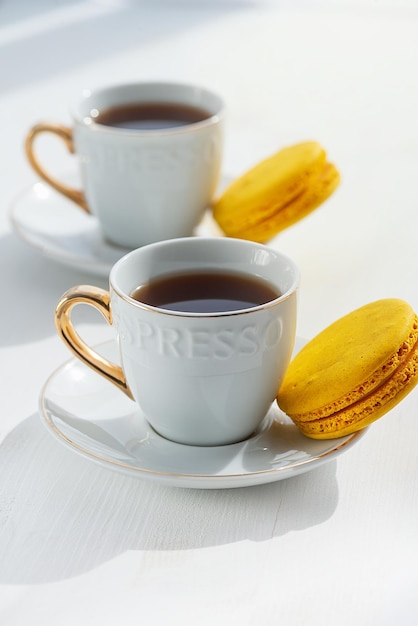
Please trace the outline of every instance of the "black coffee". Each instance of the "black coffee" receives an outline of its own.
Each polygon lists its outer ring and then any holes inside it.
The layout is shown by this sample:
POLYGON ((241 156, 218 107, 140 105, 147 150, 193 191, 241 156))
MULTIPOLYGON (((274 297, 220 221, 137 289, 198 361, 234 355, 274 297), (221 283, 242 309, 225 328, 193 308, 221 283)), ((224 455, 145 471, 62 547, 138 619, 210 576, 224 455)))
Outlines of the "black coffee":
POLYGON ((235 273, 215 272, 193 272, 195 273, 173 274, 160 277, 135 289, 131 295, 136 300, 143 303, 168 310, 181 312, 204 313, 212 313, 241 310, 266 303, 280 296, 279 291, 269 283, 261 279, 235 273))
POLYGON ((211 116, 209 112, 201 108, 185 104, 181 104, 158 102, 151 102, 149 103, 137 103, 112 107, 99 112, 98 116, 94 118, 94 121, 100 124, 120 128, 143 130, 168 129, 183 126, 202 121, 211 116))

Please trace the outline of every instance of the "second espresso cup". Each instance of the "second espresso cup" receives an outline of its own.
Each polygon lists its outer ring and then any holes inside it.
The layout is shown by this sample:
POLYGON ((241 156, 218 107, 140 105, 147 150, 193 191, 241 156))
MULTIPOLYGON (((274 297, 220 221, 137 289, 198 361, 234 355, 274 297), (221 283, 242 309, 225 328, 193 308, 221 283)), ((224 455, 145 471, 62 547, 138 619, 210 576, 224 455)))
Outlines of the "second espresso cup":
POLYGON ((29 162, 41 178, 56 190, 96 217, 105 240, 124 247, 134 248, 160 240, 191 235, 212 200, 220 178, 223 144, 224 104, 221 97, 209 90, 198 86, 175 83, 152 82, 128 84, 84 91, 80 100, 72 109, 73 127, 48 122, 40 123, 31 128, 26 139, 26 152, 29 162), (40 163, 35 150, 35 140, 42 133, 53 133, 63 140, 70 152, 75 152, 78 157, 83 189, 74 189, 60 180, 40 163))
POLYGON ((93 286, 74 287, 63 295, 56 308, 56 323, 59 334, 78 358, 114 384, 137 403, 152 427, 165 438, 185 444, 209 446, 228 444, 246 439, 257 429, 271 406, 291 358, 295 337, 299 271, 291 259, 275 250, 252 242, 234 239, 193 237, 155 243, 129 253, 114 265, 110 274, 110 292, 93 286), (114 327, 120 352, 121 365, 110 362, 85 343, 74 328, 71 316, 72 307, 81 303, 96 307, 114 327))

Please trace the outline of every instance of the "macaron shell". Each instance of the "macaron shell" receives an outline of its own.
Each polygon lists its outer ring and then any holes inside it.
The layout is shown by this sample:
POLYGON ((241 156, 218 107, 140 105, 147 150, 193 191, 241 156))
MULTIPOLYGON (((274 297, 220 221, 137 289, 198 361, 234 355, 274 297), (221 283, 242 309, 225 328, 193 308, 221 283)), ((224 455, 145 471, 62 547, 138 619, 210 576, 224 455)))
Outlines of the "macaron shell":
MULTIPOLYGON (((312 141, 293 145, 285 148, 261 162, 232 183, 213 205, 213 216, 226 235, 254 240, 265 241, 284 228, 315 208, 323 201, 321 193, 314 194, 312 209, 304 202, 304 213, 299 209, 301 217, 297 218, 298 210, 283 214, 283 218, 278 218, 282 210, 288 207, 310 188, 315 189, 325 172, 331 172, 327 167, 325 150, 317 143, 312 141), (259 224, 262 232, 258 237, 255 232, 259 224)), ((324 199, 329 196, 338 184, 339 178, 332 170, 334 185, 322 183, 322 187, 327 187, 328 191, 324 193, 324 199)))

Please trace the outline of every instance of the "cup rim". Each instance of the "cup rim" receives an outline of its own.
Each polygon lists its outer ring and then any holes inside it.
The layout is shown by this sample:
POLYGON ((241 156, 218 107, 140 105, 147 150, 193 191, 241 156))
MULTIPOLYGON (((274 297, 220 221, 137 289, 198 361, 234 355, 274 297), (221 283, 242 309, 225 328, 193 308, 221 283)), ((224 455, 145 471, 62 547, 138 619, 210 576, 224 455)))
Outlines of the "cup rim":
POLYGON ((137 308, 156 314, 173 317, 182 318, 210 319, 223 317, 228 317, 248 314, 271 308, 293 296, 299 288, 301 279, 300 270, 294 260, 287 255, 277 250, 252 241, 233 238, 193 237, 186 237, 155 242, 129 252, 116 262, 112 268, 109 275, 109 281, 110 289, 120 298, 129 304, 137 308), (272 300, 262 304, 246 308, 229 311, 211 312, 202 313, 198 312, 176 311, 153 306, 139 301, 133 298, 117 285, 116 275, 120 270, 121 266, 129 262, 129 258, 137 255, 145 248, 155 248, 169 244, 173 245, 188 241, 199 241, 206 242, 221 241, 238 242, 238 245, 250 246, 255 247, 261 250, 267 250, 275 256, 288 263, 292 268, 294 275, 291 286, 282 294, 272 300))
POLYGON ((223 119, 226 107, 224 99, 220 94, 209 88, 199 84, 173 81, 136 81, 130 82, 118 83, 83 89, 79 97, 77 102, 72 104, 70 111, 73 122, 91 130, 127 136, 129 135, 149 137, 151 136, 184 134, 202 128, 214 125, 218 123, 223 119), (207 94, 219 100, 219 104, 218 111, 210 115, 203 120, 185 125, 171 128, 155 129, 150 129, 146 130, 115 127, 109 126, 95 121, 91 117, 83 116, 80 110, 80 104, 96 94, 107 92, 114 92, 118 90, 131 89, 137 87, 142 87, 146 88, 159 87, 166 87, 172 89, 178 88, 183 89, 193 89, 207 94))

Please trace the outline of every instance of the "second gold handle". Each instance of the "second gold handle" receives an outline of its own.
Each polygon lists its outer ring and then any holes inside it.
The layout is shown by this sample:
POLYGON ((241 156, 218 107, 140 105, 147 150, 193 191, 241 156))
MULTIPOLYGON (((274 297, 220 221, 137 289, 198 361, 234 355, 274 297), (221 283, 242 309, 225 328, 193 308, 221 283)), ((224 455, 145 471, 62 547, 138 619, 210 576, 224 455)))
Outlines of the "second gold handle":
POLYGON ((25 145, 26 155, 30 164, 41 178, 57 191, 76 203, 81 208, 88 213, 90 212, 85 199, 84 193, 80 190, 71 187, 52 177, 39 162, 35 153, 35 141, 38 136, 43 133, 51 133, 57 135, 65 144, 69 152, 74 154, 73 133, 71 129, 63 125, 50 123, 39 123, 31 128, 26 137, 25 145))
POLYGON ((130 398, 134 399, 128 385, 122 368, 108 360, 86 344, 74 328, 71 318, 72 307, 83 303, 91 306, 99 310, 109 324, 112 325, 112 316, 109 292, 101 288, 88 285, 81 285, 70 289, 64 293, 57 305, 55 312, 55 322, 57 330, 64 342, 77 357, 96 372, 114 384, 130 398))

